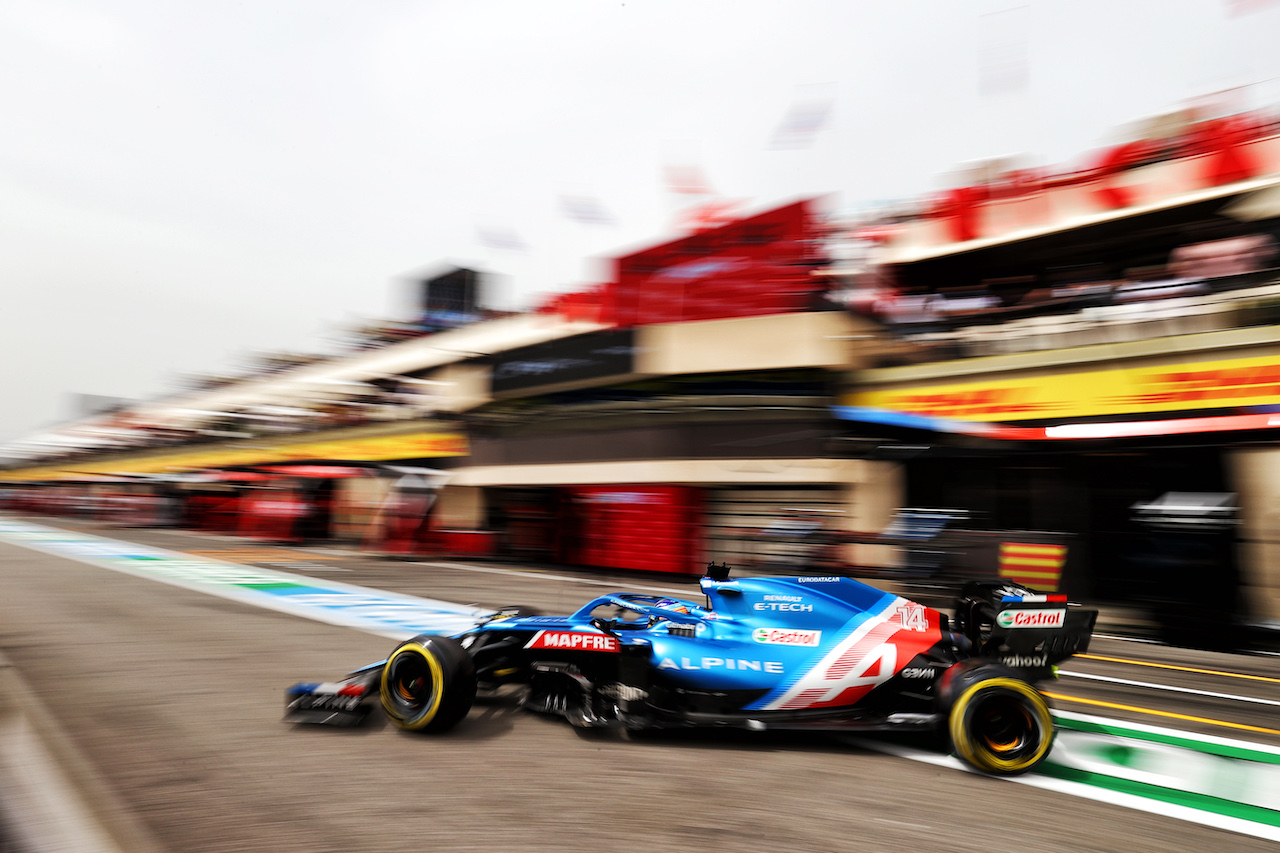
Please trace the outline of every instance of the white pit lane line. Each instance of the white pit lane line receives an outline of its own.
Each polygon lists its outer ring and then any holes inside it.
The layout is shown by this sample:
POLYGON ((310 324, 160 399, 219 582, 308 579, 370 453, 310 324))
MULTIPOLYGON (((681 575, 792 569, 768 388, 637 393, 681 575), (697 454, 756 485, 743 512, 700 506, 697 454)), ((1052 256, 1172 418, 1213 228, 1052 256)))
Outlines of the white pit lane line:
POLYGON ((1280 701, 1188 688, 1132 680, 1065 670, 1059 670, 1058 675, 1062 677, 1068 677, 1119 684, 1157 690, 1173 692, 1274 706, 1280 706, 1280 701))
POLYGON ((1164 645, 1158 640, 1147 638, 1125 636, 1094 632, 1093 638, 1137 643, 1159 645, 1164 645))

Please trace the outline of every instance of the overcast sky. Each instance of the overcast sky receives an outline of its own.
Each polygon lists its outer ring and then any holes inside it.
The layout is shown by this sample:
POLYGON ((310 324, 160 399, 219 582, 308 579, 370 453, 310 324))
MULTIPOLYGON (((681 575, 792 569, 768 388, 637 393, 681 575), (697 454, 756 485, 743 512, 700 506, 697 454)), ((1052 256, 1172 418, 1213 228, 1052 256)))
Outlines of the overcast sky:
POLYGON ((1030 165, 1072 162, 1114 138, 1124 124, 1176 107, 1189 97, 1245 84, 1243 107, 1280 106, 1280 3, 1275 0, 896 0, 431 0, 11 0, 0 5, 0 301, 4 319, 0 345, 0 441, 68 417, 72 392, 154 398, 184 372, 226 370, 255 350, 322 351, 328 331, 361 318, 409 316, 406 276, 452 261, 498 273, 487 301, 498 308, 526 308, 540 295, 598 281, 593 261, 672 236, 677 212, 690 201, 667 190, 664 165, 699 166, 716 193, 753 211, 818 192, 843 209, 931 191, 957 163, 1017 153, 1030 165), (562 198, 592 198, 609 221, 589 223, 564 215, 562 198), (815 129, 778 140, 796 111, 815 129))

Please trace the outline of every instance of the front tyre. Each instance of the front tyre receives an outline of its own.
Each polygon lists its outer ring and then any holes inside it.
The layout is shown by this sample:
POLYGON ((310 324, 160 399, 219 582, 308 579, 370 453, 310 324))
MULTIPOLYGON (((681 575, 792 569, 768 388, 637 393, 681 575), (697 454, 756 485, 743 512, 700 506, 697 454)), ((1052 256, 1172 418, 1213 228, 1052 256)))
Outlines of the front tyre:
POLYGON ((946 718, 949 737, 957 757, 979 771, 1004 776, 1024 774, 1037 766, 1049 754, 1053 737, 1052 717, 1044 697, 1029 683, 1004 667, 987 663, 968 662, 956 666, 958 670, 940 692, 949 702, 946 718))
POLYGON ((397 727, 410 731, 443 732, 457 724, 469 711, 476 695, 477 684, 476 669, 472 658, 458 642, 450 638, 424 635, 416 637, 397 646, 383 666, 380 683, 381 703, 386 714, 397 727))

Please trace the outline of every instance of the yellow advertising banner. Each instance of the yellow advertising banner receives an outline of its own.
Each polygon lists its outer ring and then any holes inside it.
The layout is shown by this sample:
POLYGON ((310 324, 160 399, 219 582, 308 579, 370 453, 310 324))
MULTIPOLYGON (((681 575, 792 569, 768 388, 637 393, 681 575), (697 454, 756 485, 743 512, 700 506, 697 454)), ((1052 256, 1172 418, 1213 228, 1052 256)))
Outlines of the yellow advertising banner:
POLYGON ((374 437, 295 443, 260 443, 216 447, 205 450, 175 450, 169 453, 74 463, 64 466, 50 466, 12 471, 0 471, 0 480, 17 481, 67 479, 86 474, 150 474, 239 465, 257 465, 292 461, 321 460, 377 461, 464 456, 470 452, 466 436, 460 433, 440 432, 423 432, 374 437))
POLYGON ((991 422, 1061 419, 1273 405, 1280 405, 1280 355, 1154 367, 1141 367, 891 389, 858 391, 842 396, 841 405, 889 410, 942 418, 991 422))

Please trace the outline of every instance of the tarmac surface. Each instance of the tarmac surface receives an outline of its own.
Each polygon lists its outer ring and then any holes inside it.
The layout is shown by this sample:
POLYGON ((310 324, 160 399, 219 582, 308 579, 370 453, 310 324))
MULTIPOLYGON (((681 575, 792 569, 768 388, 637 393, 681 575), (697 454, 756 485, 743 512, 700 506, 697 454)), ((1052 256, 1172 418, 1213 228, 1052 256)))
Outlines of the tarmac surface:
MULTIPOLYGON (((419 736, 374 723, 356 731, 290 726, 280 722, 284 688, 299 680, 328 680, 386 656, 394 644, 384 638, 253 607, 0 543, 0 643, 32 703, 15 716, 0 708, 0 723, 44 720, 69 753, 60 761, 87 790, 65 795, 102 820, 107 837, 97 849, 177 851, 307 850, 316 851, 492 850, 567 851, 644 847, 817 851, 941 848, 951 851, 1158 851, 1211 848, 1245 851, 1275 849, 1270 841, 895 757, 829 735, 700 731, 634 737, 574 729, 559 719, 524 713, 509 699, 478 704, 464 723, 444 736, 419 736)), ((1212 653, 1108 637, 1102 626, 1088 656, 1070 660, 1065 677, 1045 688, 1062 709, 1280 746, 1280 685, 1275 657, 1212 653)), ((32 519, 103 536, 416 596, 489 607, 519 604, 551 613, 568 612, 608 589, 669 592, 697 600, 697 586, 680 578, 493 563, 389 560, 331 547, 278 546, 176 531, 109 528, 89 523, 32 519)), ((3 838, 0 853, 56 849, 35 836, 3 838)), ((36 764, 0 763, 7 792, 21 789, 17 775, 36 764)), ((2 728, 4 744, 15 740, 13 728, 2 728)))

